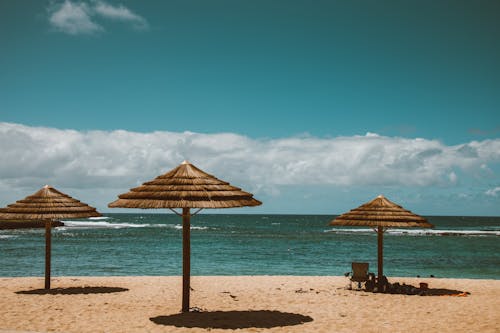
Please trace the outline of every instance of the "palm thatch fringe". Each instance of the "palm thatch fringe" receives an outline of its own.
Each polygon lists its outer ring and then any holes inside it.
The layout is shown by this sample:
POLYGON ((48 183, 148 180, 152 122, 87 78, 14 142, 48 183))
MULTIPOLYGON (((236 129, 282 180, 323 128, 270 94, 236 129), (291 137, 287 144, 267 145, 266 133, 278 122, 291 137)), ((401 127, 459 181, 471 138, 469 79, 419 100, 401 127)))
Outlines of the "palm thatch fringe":
POLYGON ((255 199, 248 199, 244 200, 240 199, 236 200, 213 201, 175 200, 171 200, 167 201, 163 200, 150 200, 152 199, 144 200, 119 199, 108 205, 109 207, 114 208, 118 207, 125 208, 157 209, 166 208, 204 208, 208 209, 215 208, 229 208, 251 206, 255 206, 260 205, 255 203, 255 199))
MULTIPOLYGON (((0 221, 0 230, 9 229, 18 229, 37 228, 41 229, 46 227, 45 221, 27 220, 3 220, 5 221, 0 221)), ((64 226, 64 223, 63 223, 59 221, 51 221, 50 223, 52 228, 57 227, 64 226)))

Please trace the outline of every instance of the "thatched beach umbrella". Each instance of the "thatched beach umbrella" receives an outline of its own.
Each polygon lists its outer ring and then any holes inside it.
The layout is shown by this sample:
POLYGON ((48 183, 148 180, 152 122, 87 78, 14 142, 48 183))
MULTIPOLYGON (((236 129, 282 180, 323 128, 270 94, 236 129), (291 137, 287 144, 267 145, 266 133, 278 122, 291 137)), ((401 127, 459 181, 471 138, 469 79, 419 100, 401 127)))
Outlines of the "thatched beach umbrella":
POLYGON ((375 199, 339 216, 330 222, 330 225, 337 226, 366 226, 373 227, 378 234, 378 271, 379 291, 382 287, 383 267, 383 233, 389 228, 430 228, 435 227, 424 218, 411 212, 392 202, 380 194, 375 199))
POLYGON ((45 265, 45 289, 50 289, 51 251, 51 233, 52 221, 56 219, 97 217, 102 215, 96 209, 69 196, 59 191, 52 187, 45 185, 42 189, 24 199, 0 209, 0 220, 22 220, 45 221, 46 252, 45 265))
POLYGON ((181 165, 164 174, 159 176, 153 180, 145 183, 141 186, 132 189, 127 193, 119 195, 119 199, 109 204, 108 207, 135 208, 150 209, 167 208, 182 216, 183 222, 183 288, 182 311, 189 312, 190 274, 190 217, 205 208, 225 208, 251 206, 256 206, 262 203, 252 197, 253 195, 216 178, 212 175, 206 173, 185 160, 181 165), (173 208, 182 208, 182 214, 175 212, 173 208), (196 212, 191 215, 190 208, 199 208, 196 212))

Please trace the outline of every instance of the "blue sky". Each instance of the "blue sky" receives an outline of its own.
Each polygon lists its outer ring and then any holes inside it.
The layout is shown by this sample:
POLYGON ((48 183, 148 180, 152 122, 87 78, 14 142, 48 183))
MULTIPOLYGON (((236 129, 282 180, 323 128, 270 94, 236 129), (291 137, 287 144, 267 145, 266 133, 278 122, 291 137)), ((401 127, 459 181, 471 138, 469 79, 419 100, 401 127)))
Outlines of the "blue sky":
MULTIPOLYGON (((298 172, 293 180, 284 179, 252 188, 266 205, 248 212, 341 213, 383 192, 416 211, 428 214, 500 215, 500 161, 497 149, 500 133, 500 3, 496 1, 87 1, 0 1, 0 121, 4 123, 4 150, 18 155, 28 150, 20 144, 14 148, 12 131, 33 141, 41 127, 65 140, 64 130, 76 130, 84 140, 71 143, 81 147, 94 140, 95 130, 105 137, 100 158, 113 160, 107 140, 112 141, 114 130, 123 130, 130 140, 146 141, 150 148, 154 133, 180 137, 183 143, 196 134, 219 145, 220 133, 229 133, 238 144, 235 150, 251 151, 261 168, 298 172), (394 179, 369 172, 355 176, 363 181, 348 180, 348 174, 336 173, 334 163, 321 171, 333 173, 329 179, 316 179, 304 171, 329 156, 328 152, 350 159, 351 153, 338 148, 343 137, 354 150, 364 151, 365 144, 376 142, 374 171, 395 174, 394 179), (263 156, 271 156, 282 142, 293 143, 290 160, 278 153, 283 162, 263 163, 263 156), (413 169, 399 161, 409 156, 421 168, 413 169), (311 157, 308 149, 327 149, 311 157), (415 182, 401 180, 415 175, 415 182), (390 167, 380 167, 391 159, 390 167), (396 146, 394 151, 383 147, 396 146)), ((18 200, 51 180, 104 209, 106 204, 93 201, 113 201, 112 193, 133 186, 129 183, 93 187, 82 183, 88 178, 77 177, 81 183, 62 180, 54 174, 26 175, 31 172, 12 162, 0 171, 3 180, 0 189, 11 193, 0 196, 2 205, 18 200)), ((181 162, 175 159, 187 157, 214 174, 237 183, 249 180, 228 171, 218 159, 238 160, 214 148, 210 156, 197 152, 203 145, 158 146, 169 159, 159 158, 145 174, 122 173, 144 182, 181 162)), ((68 152, 76 149, 68 142, 68 151, 57 157, 46 152, 48 167, 62 162, 68 171, 77 159, 68 152)), ((372 154, 350 166, 359 171, 372 154)), ((137 156, 157 156, 147 149, 137 156)), ((252 159, 239 158, 252 166, 252 159)), ((43 148, 52 153, 47 143, 43 148)))

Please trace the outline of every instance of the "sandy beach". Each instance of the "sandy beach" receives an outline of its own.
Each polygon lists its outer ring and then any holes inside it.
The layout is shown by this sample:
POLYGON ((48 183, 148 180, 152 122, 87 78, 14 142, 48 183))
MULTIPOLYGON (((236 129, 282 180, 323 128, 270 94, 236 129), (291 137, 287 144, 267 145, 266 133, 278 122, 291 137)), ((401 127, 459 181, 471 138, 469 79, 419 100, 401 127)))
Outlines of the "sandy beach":
POLYGON ((390 282, 404 282, 415 285, 422 281, 428 283, 430 288, 470 292, 465 297, 453 296, 421 296, 377 294, 345 289, 348 280, 344 277, 256 276, 197 276, 192 278, 191 306, 201 309, 200 313, 179 314, 180 307, 181 277, 53 277, 53 294, 40 294, 43 278, 0 278, 0 332, 21 331, 44 332, 178 332, 227 331, 233 329, 246 332, 427 332, 498 332, 500 328, 500 280, 443 279, 433 278, 391 278, 390 282))

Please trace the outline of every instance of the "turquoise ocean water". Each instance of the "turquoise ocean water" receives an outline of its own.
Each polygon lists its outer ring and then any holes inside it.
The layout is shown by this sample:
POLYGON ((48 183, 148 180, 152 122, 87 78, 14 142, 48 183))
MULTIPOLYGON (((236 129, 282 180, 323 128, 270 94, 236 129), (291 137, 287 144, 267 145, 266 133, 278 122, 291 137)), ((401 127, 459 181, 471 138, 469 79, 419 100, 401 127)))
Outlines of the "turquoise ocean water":
MULTIPOLYGON (((376 272, 377 254, 377 234, 368 228, 334 228, 327 225, 334 216, 318 215, 215 215, 202 213, 192 218, 191 245, 192 275, 341 275, 350 270, 351 261, 365 261, 370 263, 370 270, 376 272)), ((181 275, 182 239, 181 217, 171 214, 107 214, 102 218, 83 220, 62 220, 68 225, 53 230, 52 269, 53 276, 181 275)), ((500 279, 500 217, 428 217, 429 221, 435 225, 436 229, 393 229, 386 232, 384 239, 384 273, 389 276, 427 276, 465 278, 483 278, 500 279)), ((44 264, 44 230, 0 230, 0 276, 43 276, 44 264)))

